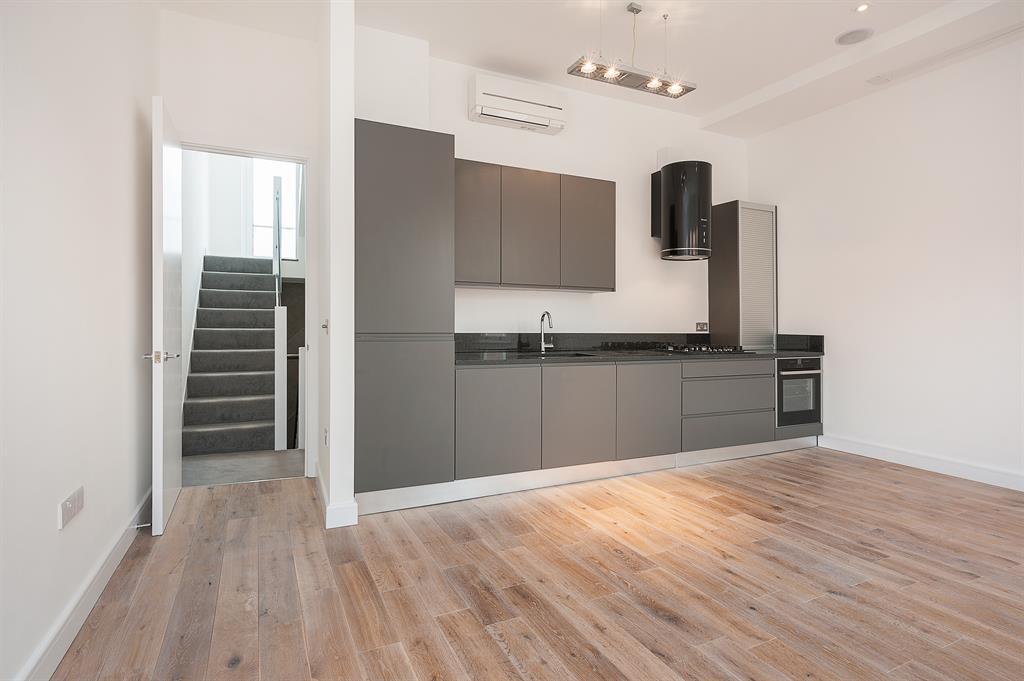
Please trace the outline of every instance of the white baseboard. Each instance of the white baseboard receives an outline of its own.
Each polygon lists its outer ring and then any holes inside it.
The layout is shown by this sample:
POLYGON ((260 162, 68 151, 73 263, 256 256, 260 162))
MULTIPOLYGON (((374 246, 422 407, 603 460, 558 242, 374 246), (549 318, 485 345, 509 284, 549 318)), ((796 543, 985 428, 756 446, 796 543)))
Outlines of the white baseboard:
POLYGON ((683 467, 727 460, 772 454, 817 446, 818 437, 813 436, 775 441, 687 452, 681 452, 675 455, 677 467, 683 467))
POLYGON ((90 577, 81 585, 74 600, 67 605, 19 673, 14 678, 30 681, 45 681, 50 679, 73 642, 115 570, 140 531, 133 526, 140 523, 152 496, 150 491, 137 507, 111 549, 92 571, 90 577))
POLYGON ((326 529, 330 529, 358 524, 358 505, 355 499, 339 503, 329 503, 329 496, 326 490, 323 476, 317 476, 317 489, 321 507, 324 513, 326 529))
POLYGON ((831 436, 821 436, 818 440, 820 447, 841 451, 979 482, 1020 491, 1024 491, 1024 472, 1017 471, 996 467, 973 464, 931 454, 900 449, 892 447, 831 436))
POLYGON ((355 495, 360 515, 364 515, 414 507, 430 505, 557 485, 675 467, 675 454, 659 456, 562 467, 451 481, 434 484, 403 488, 360 493, 355 495))

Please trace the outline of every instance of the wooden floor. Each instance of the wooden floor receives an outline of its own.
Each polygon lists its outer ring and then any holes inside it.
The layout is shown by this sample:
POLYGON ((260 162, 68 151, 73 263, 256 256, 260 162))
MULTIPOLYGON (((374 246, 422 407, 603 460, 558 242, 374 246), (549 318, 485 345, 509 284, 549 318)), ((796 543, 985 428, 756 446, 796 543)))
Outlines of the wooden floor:
POLYGON ((262 679, 266 681, 361 679, 397 680, 460 679, 553 681, 611 679, 786 679, 1021 680, 1024 671, 1024 494, 818 448, 363 517, 357 527, 322 531, 312 481, 301 479, 184 490, 165 537, 139 535, 53 678, 58 679, 262 679))
POLYGON ((258 481, 303 476, 305 472, 305 452, 301 448, 281 451, 260 451, 191 455, 182 457, 182 486, 185 487, 258 481))

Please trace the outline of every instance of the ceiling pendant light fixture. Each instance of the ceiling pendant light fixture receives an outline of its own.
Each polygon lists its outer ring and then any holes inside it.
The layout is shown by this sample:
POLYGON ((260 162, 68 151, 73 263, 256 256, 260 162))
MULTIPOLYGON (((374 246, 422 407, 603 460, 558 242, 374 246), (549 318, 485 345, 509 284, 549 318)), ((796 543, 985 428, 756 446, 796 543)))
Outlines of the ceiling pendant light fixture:
POLYGON ((653 73, 636 67, 634 63, 636 48, 636 28, 637 16, 643 11, 640 3, 630 2, 625 9, 631 14, 633 23, 632 30, 633 41, 630 63, 628 67, 616 61, 606 60, 602 54, 603 30, 603 0, 599 12, 599 31, 598 52, 582 56, 566 70, 569 75, 610 83, 636 90, 652 93, 676 99, 696 89, 694 84, 670 77, 668 73, 668 15, 663 13, 664 39, 664 61, 661 73, 653 73))

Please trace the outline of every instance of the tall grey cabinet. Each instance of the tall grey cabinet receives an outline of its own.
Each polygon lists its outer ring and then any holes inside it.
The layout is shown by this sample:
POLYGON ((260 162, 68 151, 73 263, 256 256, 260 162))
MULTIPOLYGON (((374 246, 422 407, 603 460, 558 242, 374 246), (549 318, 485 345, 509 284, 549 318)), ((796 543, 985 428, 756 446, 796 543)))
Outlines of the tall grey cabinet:
POLYGON ((361 120, 355 121, 355 491, 362 492, 454 480, 454 138, 449 135, 361 120))

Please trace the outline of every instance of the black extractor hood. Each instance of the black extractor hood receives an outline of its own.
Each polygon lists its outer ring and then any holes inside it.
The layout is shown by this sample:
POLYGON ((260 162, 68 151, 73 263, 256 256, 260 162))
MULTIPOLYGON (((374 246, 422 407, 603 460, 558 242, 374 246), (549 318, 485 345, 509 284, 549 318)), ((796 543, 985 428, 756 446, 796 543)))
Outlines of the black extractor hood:
POLYGON ((661 239, 661 258, 665 260, 702 260, 711 257, 710 227, 711 223, 711 189, 712 165, 704 161, 681 161, 666 165, 651 175, 651 236, 661 239))

